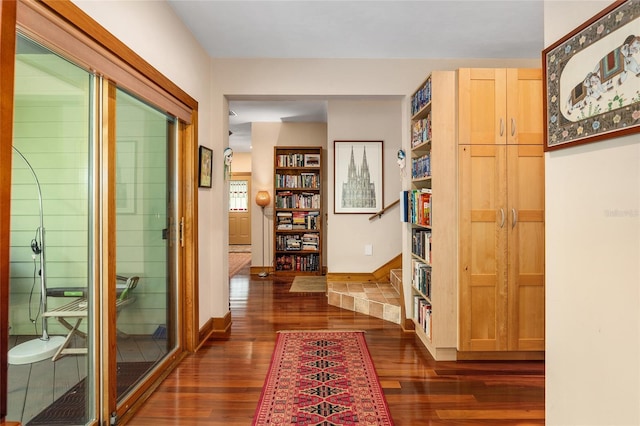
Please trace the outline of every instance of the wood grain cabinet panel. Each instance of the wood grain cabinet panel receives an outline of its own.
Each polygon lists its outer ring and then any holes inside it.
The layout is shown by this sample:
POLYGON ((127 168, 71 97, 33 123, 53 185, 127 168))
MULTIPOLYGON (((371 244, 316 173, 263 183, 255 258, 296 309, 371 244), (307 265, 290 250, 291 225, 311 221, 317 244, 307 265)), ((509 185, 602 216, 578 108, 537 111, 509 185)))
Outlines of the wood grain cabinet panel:
POLYGON ((460 145, 459 150, 459 182, 460 230, 459 253, 460 306, 459 310, 460 332, 459 350, 464 351, 544 351, 544 156, 542 146, 460 145))
POLYGON ((540 69, 493 69, 489 68, 475 69, 462 68, 458 72, 459 144, 495 144, 499 145, 510 144, 543 144, 542 78, 540 69))
POLYGON ((459 350, 473 352, 518 351, 544 351, 544 167, 541 69, 459 69, 458 74, 458 142, 459 230, 459 350))

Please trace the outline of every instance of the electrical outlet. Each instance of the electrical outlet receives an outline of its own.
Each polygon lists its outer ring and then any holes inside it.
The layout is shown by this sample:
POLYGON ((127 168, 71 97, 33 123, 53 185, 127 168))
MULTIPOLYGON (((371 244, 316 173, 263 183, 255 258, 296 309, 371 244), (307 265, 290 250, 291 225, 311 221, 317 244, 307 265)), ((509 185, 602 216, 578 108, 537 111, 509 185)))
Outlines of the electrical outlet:
POLYGON ((372 245, 370 244, 366 244, 364 247, 364 255, 368 256, 372 256, 372 245))

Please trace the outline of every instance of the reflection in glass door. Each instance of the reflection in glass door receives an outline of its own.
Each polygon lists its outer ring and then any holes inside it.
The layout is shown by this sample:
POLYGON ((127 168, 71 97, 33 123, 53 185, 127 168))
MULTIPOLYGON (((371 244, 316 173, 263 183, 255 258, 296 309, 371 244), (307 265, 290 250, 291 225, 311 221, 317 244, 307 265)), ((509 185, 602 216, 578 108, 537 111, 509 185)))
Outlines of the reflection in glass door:
POLYGON ((69 424, 85 424, 94 416, 95 399, 89 390, 93 388, 96 376, 95 369, 92 306, 87 306, 94 289, 92 265, 94 237, 92 233, 93 213, 91 208, 92 178, 92 133, 94 76, 37 43, 19 34, 17 39, 12 172, 10 284, 9 320, 10 324, 7 419, 33 425, 46 425, 64 413, 69 424), (70 316, 58 315, 68 304, 85 304, 70 316), (76 404, 63 404, 70 395, 75 396, 76 404))
MULTIPOLYGON (((16 61, 14 153, 12 160, 9 315, 8 419, 30 425, 73 424, 87 424, 96 419, 99 405, 104 402, 98 391, 107 372, 100 370, 96 354, 108 349, 99 347, 96 315, 101 313, 99 286, 102 257, 94 230, 102 228, 97 220, 100 207, 94 177, 112 174, 99 161, 97 140, 93 136, 104 123, 98 123, 97 103, 99 86, 93 74, 26 37, 18 35, 16 61)), ((175 151, 177 147, 177 120, 153 108, 119 89, 116 98, 115 195, 116 225, 116 259, 107 259, 107 263, 114 261, 118 278, 112 285, 116 287, 116 343, 116 368, 117 401, 122 400, 147 372, 177 346, 176 318, 177 248, 175 189, 175 151)), ((104 333, 114 325, 102 324, 104 333)))
POLYGON ((159 361, 165 357, 176 345, 175 326, 175 265, 175 220, 172 179, 173 173, 173 162, 177 127, 175 118, 168 116, 127 93, 117 89, 116 100, 116 271, 118 277, 116 293, 117 331, 117 384, 119 400, 159 361))

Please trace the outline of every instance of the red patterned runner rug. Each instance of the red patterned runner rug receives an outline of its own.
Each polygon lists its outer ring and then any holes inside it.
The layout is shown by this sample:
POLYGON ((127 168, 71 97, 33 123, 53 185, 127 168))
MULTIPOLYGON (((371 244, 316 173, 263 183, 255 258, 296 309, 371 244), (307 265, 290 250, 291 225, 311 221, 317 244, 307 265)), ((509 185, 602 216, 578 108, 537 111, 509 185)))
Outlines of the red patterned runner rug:
POLYGON ((278 334, 270 366, 253 422, 254 426, 272 425, 373 426, 392 426, 393 422, 368 349, 363 332, 343 331, 285 331, 278 334))

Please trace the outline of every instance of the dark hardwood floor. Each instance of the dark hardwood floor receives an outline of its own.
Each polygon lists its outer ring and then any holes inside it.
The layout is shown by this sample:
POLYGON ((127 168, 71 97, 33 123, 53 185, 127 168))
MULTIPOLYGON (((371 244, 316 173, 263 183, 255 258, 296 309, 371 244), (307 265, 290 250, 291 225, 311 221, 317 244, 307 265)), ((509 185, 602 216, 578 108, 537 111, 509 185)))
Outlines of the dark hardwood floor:
POLYGON ((231 279, 231 308, 233 323, 230 333, 215 336, 206 342, 201 350, 185 359, 168 377, 127 424, 132 425, 234 425, 243 426, 251 424, 271 357, 277 331, 297 329, 354 329, 363 330, 396 426, 417 425, 544 425, 545 371, 544 362, 435 362, 412 334, 403 332, 398 325, 375 318, 329 306, 323 293, 288 293, 293 277, 285 278, 248 276, 248 267, 231 279))

